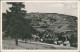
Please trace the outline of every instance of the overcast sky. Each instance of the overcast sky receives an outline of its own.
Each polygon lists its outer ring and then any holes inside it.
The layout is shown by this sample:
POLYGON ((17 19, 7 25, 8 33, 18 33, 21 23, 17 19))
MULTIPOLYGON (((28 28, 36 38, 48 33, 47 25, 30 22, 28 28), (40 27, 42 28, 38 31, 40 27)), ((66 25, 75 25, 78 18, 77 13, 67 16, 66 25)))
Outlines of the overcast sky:
MULTIPOLYGON (((24 3, 25 5, 25 10, 27 10, 27 13, 34 12, 36 12, 45 13, 43 12, 48 13, 57 13, 70 15, 77 16, 77 8, 78 10, 77 3, 75 2, 26 2, 24 3)), ((2 4, 2 12, 6 12, 6 9, 10 10, 8 8, 12 6, 8 5, 4 2, 2 4)))

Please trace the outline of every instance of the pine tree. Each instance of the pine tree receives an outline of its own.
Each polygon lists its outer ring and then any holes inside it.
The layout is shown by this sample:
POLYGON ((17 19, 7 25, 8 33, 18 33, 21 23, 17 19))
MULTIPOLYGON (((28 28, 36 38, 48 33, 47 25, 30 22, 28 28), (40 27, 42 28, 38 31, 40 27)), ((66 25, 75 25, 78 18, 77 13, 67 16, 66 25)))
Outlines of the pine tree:
POLYGON ((26 19, 24 18, 26 14, 26 11, 25 10, 22 10, 22 8, 25 8, 25 5, 22 2, 7 2, 7 4, 9 4, 13 6, 9 8, 10 9, 10 12, 8 10, 6 10, 6 14, 3 15, 5 17, 3 18, 3 25, 5 25, 5 26, 3 26, 3 32, 5 32, 6 35, 9 36, 13 37, 13 38, 15 38, 15 43, 16 43, 16 45, 18 45, 18 39, 20 35, 24 34, 24 30, 26 26, 25 24, 26 24, 26 19), (5 15, 5 16, 4 15, 5 15))

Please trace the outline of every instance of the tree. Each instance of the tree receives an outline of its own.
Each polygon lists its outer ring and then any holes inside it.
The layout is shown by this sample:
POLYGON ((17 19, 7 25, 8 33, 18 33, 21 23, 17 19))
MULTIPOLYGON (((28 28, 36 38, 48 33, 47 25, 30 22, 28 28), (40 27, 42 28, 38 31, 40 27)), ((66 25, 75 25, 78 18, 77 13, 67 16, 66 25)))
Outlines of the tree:
POLYGON ((26 7, 25 6, 22 2, 8 2, 6 3, 11 5, 13 6, 8 9, 10 9, 10 13, 7 9, 6 12, 5 16, 3 20, 5 20, 3 23, 3 25, 6 25, 4 26, 3 27, 3 33, 4 31, 7 36, 11 36, 11 37, 15 38, 15 42, 17 46, 18 44, 18 39, 20 35, 24 34, 24 30, 26 26, 25 23, 26 25, 26 21, 24 17, 25 17, 26 13, 26 11, 21 9, 26 7))
POLYGON ((25 40, 26 43, 26 39, 30 39, 31 42, 32 31, 34 30, 30 29, 33 27, 30 25, 31 21, 30 19, 25 19, 26 21, 24 28, 25 27, 23 30, 24 31, 22 36, 21 34, 21 38, 24 40, 25 40))
POLYGON ((53 24, 56 20, 57 19, 51 18, 50 17, 50 22, 53 24))

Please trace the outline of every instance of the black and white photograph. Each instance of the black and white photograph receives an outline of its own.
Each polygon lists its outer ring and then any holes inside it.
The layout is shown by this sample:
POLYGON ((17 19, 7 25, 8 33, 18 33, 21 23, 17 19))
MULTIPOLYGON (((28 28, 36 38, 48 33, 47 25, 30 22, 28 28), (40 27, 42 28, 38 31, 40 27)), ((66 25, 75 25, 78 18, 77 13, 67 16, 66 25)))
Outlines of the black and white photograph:
POLYGON ((43 2, 12 2, 4 1, 6 2, 2 2, 2 50, 77 50, 78 48, 78 2, 45 2, 47 1, 43 2))

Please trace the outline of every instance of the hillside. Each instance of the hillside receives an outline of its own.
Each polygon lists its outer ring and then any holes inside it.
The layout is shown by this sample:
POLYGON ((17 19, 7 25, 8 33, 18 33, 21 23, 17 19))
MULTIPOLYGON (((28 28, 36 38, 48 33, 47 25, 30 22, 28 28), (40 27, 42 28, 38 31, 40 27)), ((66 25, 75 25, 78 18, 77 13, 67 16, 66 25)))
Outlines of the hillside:
POLYGON ((59 32, 58 33, 60 32, 71 31, 75 32, 73 31, 77 32, 77 17, 63 14, 53 13, 27 13, 27 14, 25 18, 30 19, 32 19, 32 24, 36 24, 32 26, 35 26, 35 28, 40 29, 49 29, 55 32, 59 32), (39 28, 42 26, 47 26, 47 28, 39 28))

